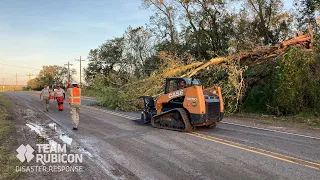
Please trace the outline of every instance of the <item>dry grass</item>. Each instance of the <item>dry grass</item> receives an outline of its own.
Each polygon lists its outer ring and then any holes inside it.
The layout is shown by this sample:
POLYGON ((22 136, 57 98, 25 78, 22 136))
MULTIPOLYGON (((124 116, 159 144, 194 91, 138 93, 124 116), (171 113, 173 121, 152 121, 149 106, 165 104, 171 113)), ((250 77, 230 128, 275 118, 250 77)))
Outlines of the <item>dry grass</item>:
POLYGON ((13 117, 10 115, 9 110, 10 106, 11 108, 11 103, 2 95, 0 93, 0 148, 0 179, 16 179, 19 175, 20 174, 15 171, 15 166, 20 164, 20 163, 16 157, 16 152, 14 146, 15 139, 14 134, 14 126, 13 117))

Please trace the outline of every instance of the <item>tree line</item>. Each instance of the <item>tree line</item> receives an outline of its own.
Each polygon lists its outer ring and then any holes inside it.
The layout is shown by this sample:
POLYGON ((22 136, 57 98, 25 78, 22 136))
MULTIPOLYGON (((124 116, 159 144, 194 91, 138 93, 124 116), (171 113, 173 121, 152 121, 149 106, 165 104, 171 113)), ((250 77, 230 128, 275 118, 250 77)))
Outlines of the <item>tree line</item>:
MULTIPOLYGON (((143 0, 141 6, 144 8, 154 12, 146 26, 134 27, 128 26, 121 37, 116 37, 105 41, 100 46, 90 50, 87 58, 89 62, 88 66, 85 70, 85 80, 91 89, 102 87, 108 87, 108 92, 113 89, 120 93, 121 88, 131 83, 151 77, 158 72, 159 68, 164 64, 162 55, 164 51, 171 56, 181 60, 183 64, 187 64, 193 61, 200 61, 204 62, 216 57, 226 56, 263 46, 272 46, 290 38, 295 37, 298 31, 305 33, 308 31, 310 25, 312 24, 315 40, 317 40, 319 33, 319 10, 320 0, 293 0, 291 9, 284 9, 284 0, 143 0)), ((241 98, 242 106, 255 106, 252 103, 245 102, 247 98, 255 99, 245 92, 245 97, 241 98)), ((226 73, 216 73, 220 70, 216 70, 210 75, 221 76, 226 76, 226 73)), ((319 62, 319 58, 315 56, 315 63, 319 62)), ((301 51, 294 50, 290 53, 296 53, 301 51)), ((229 78, 219 78, 223 81, 229 78)), ((246 89, 253 89, 253 87, 247 87, 246 89)), ((277 65, 271 67, 276 69, 277 65)), ((249 67, 248 72, 253 68, 249 67)), ((268 68, 271 66, 266 66, 263 68, 268 68)), ((207 77, 202 77, 204 81, 207 77)), ((291 77, 286 77, 289 81, 291 77)), ((284 59, 289 62, 288 58, 284 59)), ((108 101, 112 101, 107 97, 108 101)), ((111 102, 116 104, 119 102, 111 102)))
POLYGON ((144 0, 141 6, 156 13, 150 17, 150 21, 146 26, 134 27, 129 26, 125 31, 123 37, 117 37, 108 40, 95 49, 91 49, 88 56, 89 64, 85 71, 86 82, 90 83, 98 75, 102 74, 108 76, 111 72, 116 71, 124 76, 134 75, 135 76, 148 76, 151 72, 157 68, 159 61, 157 57, 160 51, 168 51, 177 56, 181 56, 187 53, 193 56, 195 59, 204 61, 219 56, 223 56, 237 52, 252 49, 259 46, 273 45, 294 36, 296 30, 307 31, 309 24, 313 24, 315 28, 318 26, 316 16, 315 16, 318 11, 319 0, 303 0, 294 2, 295 11, 292 11, 284 9, 284 0, 144 0))

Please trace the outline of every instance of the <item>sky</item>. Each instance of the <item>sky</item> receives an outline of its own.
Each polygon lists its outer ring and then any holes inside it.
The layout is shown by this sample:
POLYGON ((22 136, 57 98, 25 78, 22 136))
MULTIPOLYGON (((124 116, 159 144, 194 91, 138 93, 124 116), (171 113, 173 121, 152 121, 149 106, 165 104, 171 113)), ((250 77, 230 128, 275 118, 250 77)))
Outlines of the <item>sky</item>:
MULTIPOLYGON (((141 7, 142 0, 44 0, 40 1, 32 0, 0 0, 0 84, 2 84, 4 79, 5 84, 16 84, 16 73, 18 76, 18 84, 25 85, 29 77, 25 74, 37 75, 43 65, 58 65, 62 66, 69 61, 78 72, 75 78, 79 81, 79 64, 74 60, 79 58, 86 59, 89 50, 97 47, 106 40, 115 37, 121 36, 129 25, 133 27, 142 26, 149 22, 149 17, 153 14, 150 10, 146 10, 141 7)), ((285 0, 285 8, 291 7, 292 1, 290 0, 285 0)), ((83 62, 84 68, 88 62, 83 62)))
MULTIPOLYGON (((0 85, 5 77, 5 84, 15 84, 15 75, 17 72, 19 84, 26 84, 28 78, 27 73, 37 74, 43 65, 63 65, 69 61, 75 66, 71 66, 79 71, 79 64, 75 60, 82 56, 82 60, 86 58, 90 49, 97 47, 106 40, 115 37, 121 36, 127 27, 130 25, 134 27, 144 25, 149 21, 150 11, 141 8, 141 4, 142 0, 103 0, 99 1, 85 0, 46 0, 41 1, 31 0, 0 0, 0 85), (4 64, 27 67, 31 69, 26 69, 4 65, 4 64)), ((84 67, 87 62, 83 62, 84 67)), ((77 78, 79 81, 79 72, 77 78)))

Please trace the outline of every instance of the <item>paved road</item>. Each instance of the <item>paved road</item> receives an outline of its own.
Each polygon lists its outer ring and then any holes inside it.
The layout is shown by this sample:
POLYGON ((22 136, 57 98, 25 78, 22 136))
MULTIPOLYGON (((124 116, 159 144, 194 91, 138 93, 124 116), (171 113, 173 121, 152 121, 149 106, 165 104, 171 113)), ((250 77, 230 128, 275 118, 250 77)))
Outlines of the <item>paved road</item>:
MULTIPOLYGON (((88 106, 83 106, 81 110, 79 131, 71 131, 72 125, 68 111, 68 104, 63 112, 57 112, 55 104, 50 106, 50 111, 46 114, 60 125, 63 130, 85 149, 90 152, 97 167, 102 169, 106 179, 120 178, 127 179, 243 179, 320 179, 320 139, 311 138, 238 126, 226 124, 218 124, 215 129, 198 128, 194 133, 184 133, 153 128, 147 125, 141 125, 137 120, 140 115, 136 113, 126 113, 88 106)), ((41 104, 37 94, 22 92, 6 92, 16 102, 41 109, 41 104)), ((91 103, 87 99, 82 103, 91 103)))

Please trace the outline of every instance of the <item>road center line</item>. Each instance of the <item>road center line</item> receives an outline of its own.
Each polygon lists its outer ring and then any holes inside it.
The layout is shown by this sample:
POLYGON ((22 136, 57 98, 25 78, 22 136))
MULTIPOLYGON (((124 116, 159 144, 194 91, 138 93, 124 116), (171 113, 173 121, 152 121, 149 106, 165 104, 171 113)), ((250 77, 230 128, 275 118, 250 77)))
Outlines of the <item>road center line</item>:
POLYGON ((207 140, 213 142, 214 142, 232 147, 246 151, 254 153, 265 156, 283 161, 294 164, 307 167, 312 169, 319 170, 320 170, 320 164, 317 163, 304 160, 289 156, 284 155, 277 153, 261 149, 253 147, 251 147, 252 149, 246 148, 251 146, 249 146, 243 145, 239 143, 229 141, 221 139, 206 135, 198 133, 190 132, 192 133, 186 133, 192 136, 207 140), (303 163, 307 163, 308 164, 303 164, 303 163), (269 153, 271 154, 266 154, 269 153), (311 164, 313 165, 308 165, 311 164), (314 165, 316 166, 311 166, 314 165))
POLYGON ((298 161, 304 162, 310 164, 315 165, 320 167, 320 164, 318 163, 312 162, 290 156, 285 155, 270 151, 258 148, 251 146, 245 145, 240 143, 234 142, 227 140, 203 134, 194 132, 192 132, 192 133, 197 135, 206 137, 212 139, 224 142, 231 144, 233 144, 241 146, 255 150, 263 152, 272 154, 278 156, 284 157, 285 158, 292 159, 298 161))
POLYGON ((244 127, 249 128, 261 130, 267 131, 280 133, 285 134, 297 136, 308 138, 320 140, 320 138, 318 137, 316 137, 304 135, 293 133, 286 132, 275 130, 268 129, 256 127, 248 126, 234 123, 224 122, 219 122, 219 123, 231 125, 244 127))

